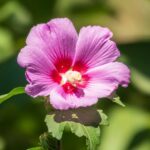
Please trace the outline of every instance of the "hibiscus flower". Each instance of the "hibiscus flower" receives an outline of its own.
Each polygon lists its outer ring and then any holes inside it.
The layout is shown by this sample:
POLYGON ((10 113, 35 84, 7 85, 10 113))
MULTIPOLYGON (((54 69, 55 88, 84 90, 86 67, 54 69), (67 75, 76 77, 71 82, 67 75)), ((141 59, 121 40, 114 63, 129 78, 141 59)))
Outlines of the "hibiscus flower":
POLYGON ((52 19, 47 23, 43 23, 33 27, 30 32, 26 40, 26 46, 22 48, 18 56, 18 62, 20 66, 26 68, 26 78, 29 84, 26 86, 25 90, 27 94, 33 97, 43 96, 44 97, 48 97, 50 102, 54 108, 63 110, 64 109, 83 107, 89 106, 97 103, 98 99, 108 97, 115 91, 116 91, 119 85, 126 87, 128 86, 130 76, 130 72, 127 66, 122 63, 116 61, 120 54, 115 42, 112 41, 111 38, 113 34, 108 28, 97 26, 89 26, 81 28, 79 35, 77 33, 72 23, 69 19, 65 18, 59 18, 57 19, 52 19))

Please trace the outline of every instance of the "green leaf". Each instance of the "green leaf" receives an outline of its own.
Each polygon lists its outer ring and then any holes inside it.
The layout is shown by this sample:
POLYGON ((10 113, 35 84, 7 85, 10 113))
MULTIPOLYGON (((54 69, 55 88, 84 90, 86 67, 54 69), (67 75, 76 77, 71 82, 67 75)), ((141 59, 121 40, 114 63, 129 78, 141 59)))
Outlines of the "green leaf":
POLYGON ((150 79, 149 75, 144 74, 144 72, 142 72, 137 69, 133 67, 132 70, 132 81, 138 89, 144 93, 149 94, 150 94, 150 87, 149 89, 150 85, 150 79))
POLYGON ((41 147, 35 147, 27 149, 28 150, 45 150, 41 147))
POLYGON ((60 145, 58 140, 57 139, 52 137, 51 134, 47 133, 45 133, 41 135, 40 138, 40 143, 44 150, 55 150, 59 149, 59 145, 60 145))
POLYGON ((42 134, 39 138, 40 142, 39 144, 40 146, 27 149, 28 150, 58 150, 59 149, 59 145, 60 145, 58 140, 57 139, 52 137, 51 134, 47 133, 42 134))
POLYGON ((150 54, 149 48, 150 46, 150 42, 142 41, 141 42, 126 44, 119 45, 119 47, 122 51, 124 57, 125 55, 127 61, 122 60, 128 65, 131 70, 131 81, 132 85, 136 88, 141 92, 144 94, 150 95, 150 69, 146 69, 149 68, 150 60, 149 58, 150 54), (145 58, 143 59, 141 60, 141 58, 145 58), (141 50, 142 48, 142 52, 141 50), (141 61, 139 61, 140 59, 141 61))
POLYGON ((112 100, 114 102, 123 107, 125 107, 125 104, 121 101, 119 96, 117 95, 115 95, 112 100))
MULTIPOLYGON (((90 150, 95 150, 100 141, 100 127, 86 126, 80 123, 75 122, 71 121, 64 121, 60 123, 56 122, 54 119, 55 114, 50 114, 52 115, 47 115, 45 121, 47 125, 48 129, 48 132, 55 138, 59 140, 61 139, 64 131, 70 131, 76 135, 76 136, 81 137, 85 137, 86 139, 87 148, 90 150)), ((106 116, 103 115, 101 118, 101 119, 106 119, 106 116)), ((102 113, 102 111, 98 111, 100 112, 101 115, 102 113)), ((103 120, 103 125, 105 121, 103 120)))
POLYGON ((110 119, 111 125, 107 128, 103 128, 103 135, 101 144, 98 150, 149 150, 150 148, 149 136, 150 126, 150 116, 149 112, 142 110, 144 109, 134 107, 130 107, 128 106, 127 108, 123 109, 119 107, 112 108, 109 112, 110 119), (148 144, 147 142, 148 139, 148 144))
POLYGON ((10 19, 15 22, 16 20, 16 23, 20 23, 17 25, 26 25, 30 23, 31 21, 31 17, 29 12, 21 5, 20 4, 19 2, 15 1, 10 1, 8 2, 0 8, 0 22, 9 19, 9 17, 14 16, 14 17, 10 19))
POLYGON ((4 150, 5 148, 5 139, 4 141, 3 137, 0 136, 0 150, 4 150))
POLYGON ((4 28, 0 27, 0 63, 1 63, 11 57, 15 53, 14 48, 14 41, 12 35, 12 33, 8 30, 4 28))
POLYGON ((25 93, 24 88, 25 87, 18 87, 16 88, 15 88, 8 93, 3 95, 0 95, 0 104, 13 96, 20 94, 25 93))
POLYGON ((108 124, 108 119, 107 115, 103 113, 103 110, 97 110, 99 113, 101 117, 101 120, 100 125, 108 125, 109 123, 108 124))

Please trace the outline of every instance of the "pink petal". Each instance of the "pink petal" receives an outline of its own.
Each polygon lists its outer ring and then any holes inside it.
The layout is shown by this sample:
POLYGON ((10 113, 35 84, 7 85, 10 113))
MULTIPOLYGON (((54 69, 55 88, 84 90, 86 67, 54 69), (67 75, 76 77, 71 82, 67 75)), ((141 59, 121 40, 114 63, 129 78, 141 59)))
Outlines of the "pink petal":
POLYGON ((43 24, 39 24, 31 28, 31 29, 27 37, 26 42, 27 45, 36 47, 41 49, 41 48, 45 47, 46 42, 48 42, 50 37, 50 33, 49 26, 45 23, 41 23, 43 24))
POLYGON ((31 85, 33 84, 28 84, 25 88, 26 93, 31 96, 35 98, 35 97, 42 96, 46 96, 50 95, 51 90, 55 87, 55 84, 52 88, 52 85, 44 84, 35 84, 31 85))
POLYGON ((81 68, 84 67, 91 68, 95 67, 108 63, 112 62, 117 59, 120 55, 115 43, 109 39, 112 37, 112 32, 107 28, 105 28, 97 26, 89 26, 87 27, 83 27, 80 31, 79 36, 76 47, 76 51, 74 61, 74 63, 73 63, 75 67, 79 65, 81 68))
POLYGON ((20 66, 25 67, 30 67, 28 66, 32 67, 30 66, 34 67, 39 70, 47 72, 47 71, 55 69, 55 67, 52 62, 51 62, 49 58, 44 52, 45 51, 42 51, 36 47, 32 46, 24 46, 26 47, 22 48, 18 56, 17 61, 20 66))
POLYGON ((127 87, 129 83, 130 73, 130 72, 127 66, 121 63, 117 62, 113 62, 111 63, 110 63, 103 65, 102 66, 91 69, 85 73, 87 74, 85 75, 89 76, 90 79, 88 85, 87 83, 87 87, 84 90, 85 93, 89 96, 95 96, 99 98, 107 97, 108 96, 117 89, 119 85, 122 85, 123 87, 127 87))
POLYGON ((28 36, 26 41, 27 45, 36 47, 40 50, 44 51, 45 54, 50 58, 51 62, 55 63, 60 59, 71 59, 72 61, 75 51, 75 47, 78 35, 72 23, 69 19, 65 18, 61 19, 57 18, 59 19, 54 19, 45 24, 41 24, 36 26, 32 28, 28 36))
POLYGON ((25 46, 21 51, 18 56, 18 62, 21 66, 26 67, 27 67, 26 76, 27 81, 30 83, 26 88, 26 92, 30 95, 34 97, 41 96, 45 96, 49 95, 50 92, 52 88, 54 88, 56 85, 57 84, 53 82, 55 81, 53 80, 51 75, 55 68, 48 58, 44 53, 43 55, 43 51, 38 51, 38 53, 34 53, 33 48, 35 51, 38 50, 37 48, 33 47, 25 46))
POLYGON ((43 72, 39 69, 39 70, 35 68, 37 67, 31 68, 33 67, 28 67, 26 71, 26 78, 29 83, 26 87, 25 89, 28 94, 33 97, 42 96, 48 96, 53 88, 55 88, 58 84, 58 83, 54 81, 51 75, 52 72, 50 70, 49 74, 47 71, 47 73, 43 72))
POLYGON ((54 108, 59 109, 65 109, 83 107, 90 106, 94 104, 98 101, 98 98, 102 98, 107 97, 118 88, 119 85, 121 85, 125 87, 128 85, 129 81, 130 73, 128 67, 121 63, 117 62, 112 62, 114 63, 109 63, 89 70, 85 75, 87 75, 89 78, 88 82, 85 88, 81 89, 82 91, 83 89, 83 93, 81 94, 73 93, 75 94, 66 94, 63 89, 62 87, 58 87, 51 92, 50 95, 50 102, 53 106, 54 108))
POLYGON ((79 96, 75 94, 66 94, 62 88, 63 87, 57 87, 56 89, 52 90, 52 92, 50 94, 50 102, 55 109, 66 110, 70 108, 74 108, 83 107, 90 106, 96 103, 99 100, 95 97, 89 97, 85 95, 79 96))
POLYGON ((51 90, 57 85, 58 77, 53 76, 56 75, 59 68, 60 67, 64 69, 70 67, 72 62, 70 62, 73 58, 75 50, 75 47, 77 39, 77 34, 74 27, 71 22, 70 20, 65 18, 66 19, 54 19, 49 22, 46 24, 40 24, 32 28, 27 38, 26 42, 27 46, 24 47, 20 52, 18 56, 17 60, 20 65, 21 66, 27 68, 26 77, 28 81, 31 84, 27 85, 26 90, 28 94, 34 97, 39 96, 45 96, 49 95, 51 90), (54 81, 55 77, 57 81, 55 83, 54 81), (56 73, 53 74, 54 70, 56 73))

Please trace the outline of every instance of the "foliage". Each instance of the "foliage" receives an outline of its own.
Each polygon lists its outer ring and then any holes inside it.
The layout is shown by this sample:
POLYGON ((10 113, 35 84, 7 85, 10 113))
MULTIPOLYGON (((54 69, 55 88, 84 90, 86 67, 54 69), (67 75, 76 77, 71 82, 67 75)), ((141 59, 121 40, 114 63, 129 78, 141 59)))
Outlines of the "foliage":
MULTIPOLYGON (((47 115, 45 121, 47 125, 48 129, 48 132, 52 134, 53 137, 59 140, 63 139, 62 138, 63 132, 65 132, 65 130, 70 131, 76 135, 76 136, 80 137, 84 136, 86 139, 86 144, 88 149, 91 150, 95 150, 100 141, 100 127, 86 126, 80 123, 75 122, 71 121, 66 121, 59 123, 54 120, 54 114, 52 115, 47 115)), ((103 126, 106 122, 106 118, 107 118, 105 114, 104 115, 102 111, 99 111, 100 116, 102 116, 101 119, 102 119, 101 123, 103 126)))
POLYGON ((105 128, 102 138, 103 140, 99 149, 110 150, 119 150, 124 149, 126 150, 133 149, 148 150, 150 145, 144 142, 150 139, 150 124, 149 117, 150 119, 150 114, 136 108, 128 107, 126 107, 126 109, 119 108, 115 108, 110 112, 111 116, 109 119, 109 120, 111 123, 109 127, 110 128, 105 128), (141 147, 146 147, 143 149, 139 147, 141 147), (138 141, 136 144, 133 142, 138 141), (115 139, 114 137, 115 135, 115 139))
POLYGON ((43 150, 43 148, 41 147, 35 147, 27 149, 28 150, 43 150))
POLYGON ((119 96, 115 95, 112 100, 114 102, 123 107, 125 107, 125 103, 124 105, 122 101, 121 101, 119 96))
POLYGON ((57 139, 53 138, 51 134, 47 133, 45 133, 41 135, 40 138, 40 143, 44 150, 55 150, 59 149, 60 143, 57 139))
POLYGON ((0 95, 0 104, 5 101, 7 100, 13 96, 20 94, 25 93, 24 88, 25 87, 18 87, 16 88, 15 88, 8 93, 3 95, 0 95))
MULTIPOLYGON (((127 150, 131 149, 142 150, 150 150, 150 143, 149 145, 150 138, 149 122, 150 108, 150 71, 149 67, 150 61, 149 57, 150 53, 149 49, 150 45, 150 21, 149 16, 150 6, 148 0, 136 0, 138 1, 130 0, 123 1, 115 0, 92 0, 78 0, 74 1, 66 0, 47 0, 43 1, 37 0, 35 5, 34 1, 28 0, 11 1, 9 0, 1 0, 0 3, 0 93, 2 94, 19 85, 24 86, 26 83, 24 77, 24 71, 17 66, 16 57, 17 53, 25 43, 25 38, 32 26, 40 22, 44 22, 56 17, 69 17, 74 22, 77 29, 90 24, 106 26, 113 30, 114 36, 114 40, 118 42, 118 45, 122 55, 121 59, 126 62, 131 70, 131 83, 127 89, 121 89, 117 91, 120 96, 122 101, 126 104, 126 108, 118 108, 109 101, 101 101, 99 107, 104 109, 106 113, 110 116, 109 120, 110 124, 108 127, 101 127, 101 142, 102 146, 97 150, 127 150)), ((31 100, 31 98, 25 95, 18 95, 20 96, 11 97, 9 101, 0 104, 0 149, 5 150, 20 150, 37 145, 37 138, 39 135, 47 130, 45 124, 43 123, 43 119, 46 114, 42 101, 31 100)), ((84 138, 74 143, 76 139, 74 136, 66 133, 65 138, 67 139, 65 150, 72 149, 77 145, 81 146, 76 149, 80 150, 84 150, 84 138)), ((8 95, 4 95, 3 100, 7 98, 8 95)))

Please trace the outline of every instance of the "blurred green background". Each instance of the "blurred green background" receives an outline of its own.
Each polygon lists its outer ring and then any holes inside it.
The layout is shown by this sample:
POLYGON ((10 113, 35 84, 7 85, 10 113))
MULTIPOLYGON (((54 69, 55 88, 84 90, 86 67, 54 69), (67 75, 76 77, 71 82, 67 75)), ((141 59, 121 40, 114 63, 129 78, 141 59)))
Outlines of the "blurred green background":
MULTIPOLYGON (((91 25, 98 25, 110 27, 114 34, 114 39, 117 43, 122 55, 121 60, 128 64, 132 72, 131 83, 127 89, 119 89, 118 93, 126 106, 125 108, 121 108, 115 104, 108 100, 100 101, 98 105, 109 117, 110 126, 106 127, 103 127, 101 131, 101 146, 98 147, 98 150, 150 150, 150 0, 127 0, 123 1, 119 0, 0 0, 0 94, 4 94, 13 88, 19 86, 25 86, 26 83, 23 69, 19 67, 16 61, 16 57, 21 47, 25 46, 25 39, 31 27, 36 24, 43 22, 46 22, 52 18, 59 17, 69 17, 75 25, 78 31, 82 26, 91 25)), ((30 147, 36 146, 38 142, 38 136, 47 130, 44 120, 46 113, 43 102, 40 100, 34 100, 25 94, 14 97, 10 100, 0 105, 0 150, 24 150, 30 147)), ((79 141, 81 145, 77 148, 72 139, 77 138, 72 135, 64 135, 68 142, 68 147, 64 150, 84 150, 82 147, 84 140, 79 141)))

